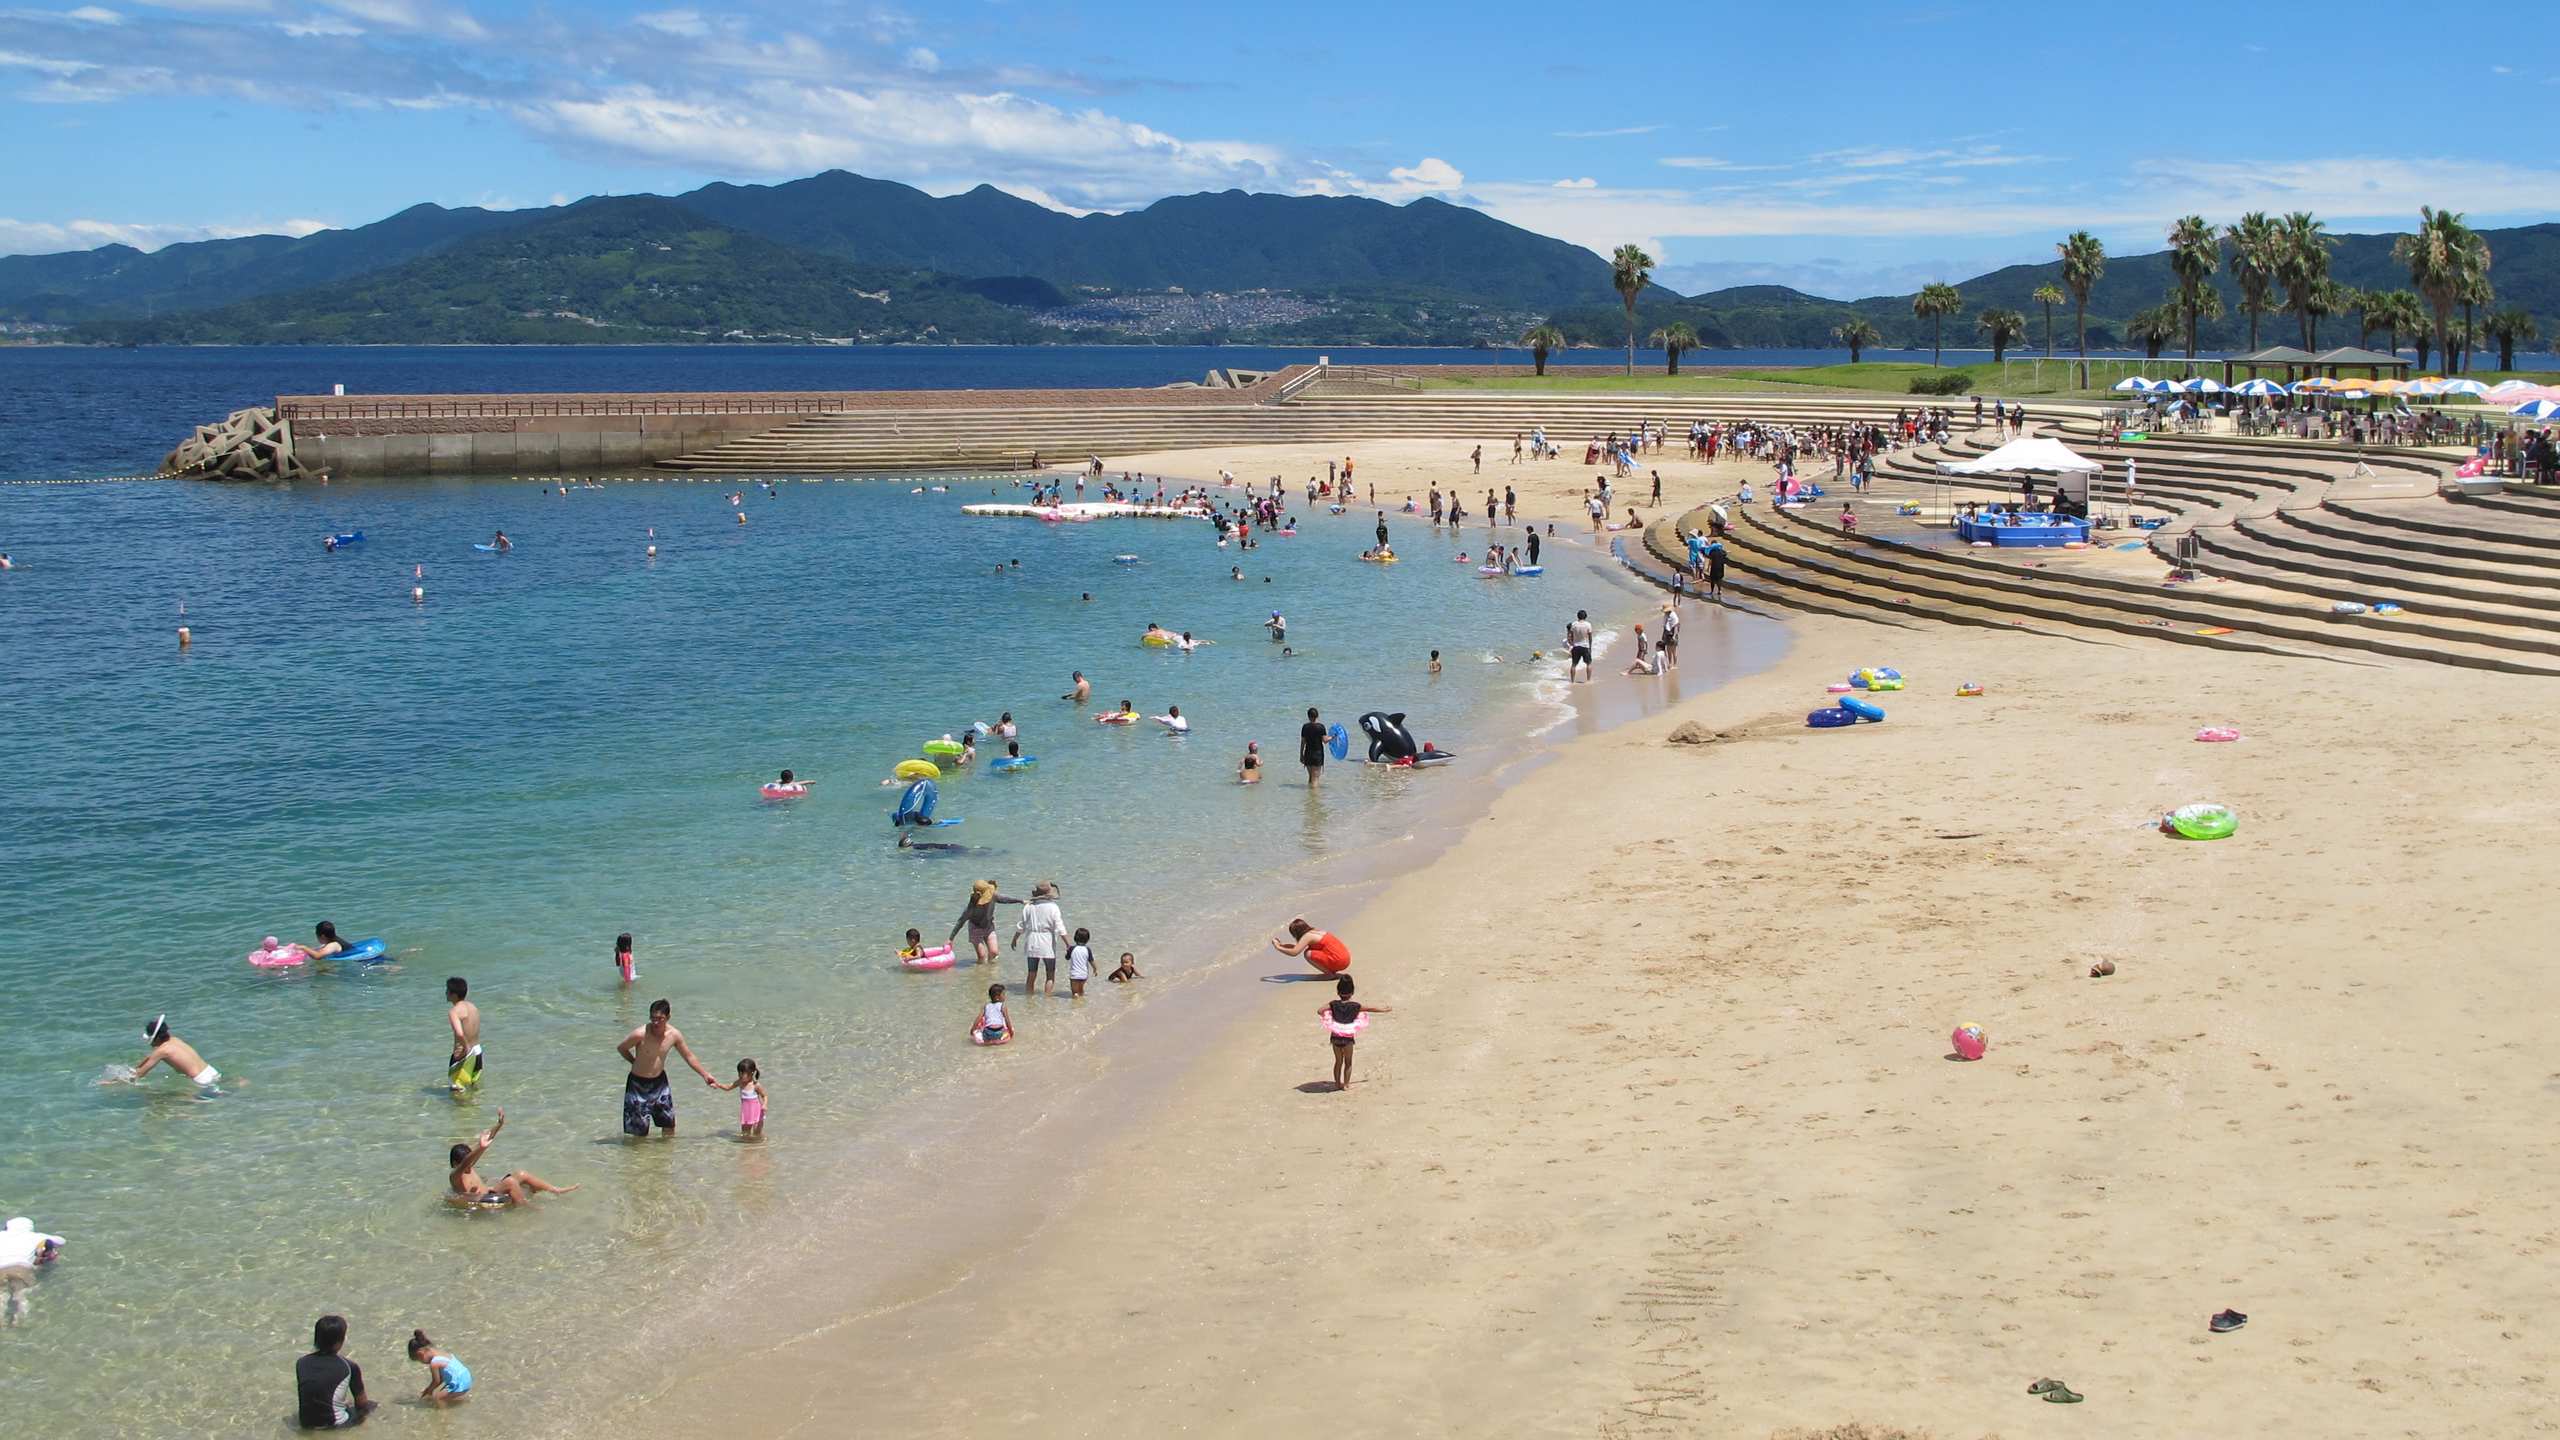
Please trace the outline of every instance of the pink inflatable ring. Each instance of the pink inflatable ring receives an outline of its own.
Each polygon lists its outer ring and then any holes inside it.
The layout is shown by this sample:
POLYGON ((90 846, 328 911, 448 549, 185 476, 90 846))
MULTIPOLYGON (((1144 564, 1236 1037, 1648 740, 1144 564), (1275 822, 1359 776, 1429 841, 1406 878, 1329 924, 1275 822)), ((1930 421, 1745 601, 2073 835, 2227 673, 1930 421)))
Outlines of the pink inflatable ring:
POLYGON ((922 948, 911 954, 902 951, 899 956, 900 964, 908 970, 921 971, 935 971, 951 968, 955 962, 955 956, 951 945, 944 944, 922 948))
POLYGON ((2199 730, 2194 737, 2197 742, 2235 742, 2242 738, 2241 732, 2235 728, 2225 727, 2208 727, 2199 730))
POLYGON ((804 797, 808 792, 808 786, 804 783, 795 782, 787 785, 775 782, 766 782, 759 787, 759 792, 764 799, 787 799, 804 797))
POLYGON ((274 937, 265 937, 260 948, 249 952, 246 958, 250 965, 262 968, 286 968, 304 965, 308 953, 298 945, 280 945, 274 937))

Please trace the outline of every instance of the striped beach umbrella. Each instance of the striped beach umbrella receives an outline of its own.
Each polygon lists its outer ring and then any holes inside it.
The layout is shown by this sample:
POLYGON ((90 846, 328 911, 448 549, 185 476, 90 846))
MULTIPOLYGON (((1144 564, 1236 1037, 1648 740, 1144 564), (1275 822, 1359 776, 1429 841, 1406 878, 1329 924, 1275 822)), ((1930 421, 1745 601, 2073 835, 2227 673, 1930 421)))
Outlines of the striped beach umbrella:
POLYGON ((2286 387, 2279 382, 2263 378, 2254 378, 2233 387, 2234 393, 2252 397, 2282 396, 2288 393, 2286 387))
POLYGON ((2560 401, 2541 399, 2527 401, 2512 408, 2508 413, 2512 416, 2537 421, 2547 421, 2560 416, 2560 401))
POLYGON ((2165 379, 2146 381, 2142 387, 2145 393, 2156 395, 2174 394, 2178 389, 2176 382, 2165 379))
POLYGON ((2518 379, 2511 379, 2490 387, 2482 398, 2493 402, 2512 403, 2531 398, 2537 398, 2535 393, 2539 388, 2531 382, 2518 379))
POLYGON ((2463 395, 2478 398, 2487 396, 2489 387, 2481 382, 2466 378, 2448 380, 2441 383, 2440 393, 2447 395, 2463 395))
POLYGON ((2151 383, 2146 377, 2135 376, 2122 379, 2110 388, 2117 392, 2146 392, 2151 383))
POLYGON ((2338 389, 2339 382, 2325 377, 2313 376, 2300 381, 2292 386, 2292 394, 2320 394, 2338 389))
POLYGON ((2441 377, 2423 377, 2409 383, 2402 392, 2408 395, 2426 397, 2434 397, 2443 395, 2445 382, 2441 377))

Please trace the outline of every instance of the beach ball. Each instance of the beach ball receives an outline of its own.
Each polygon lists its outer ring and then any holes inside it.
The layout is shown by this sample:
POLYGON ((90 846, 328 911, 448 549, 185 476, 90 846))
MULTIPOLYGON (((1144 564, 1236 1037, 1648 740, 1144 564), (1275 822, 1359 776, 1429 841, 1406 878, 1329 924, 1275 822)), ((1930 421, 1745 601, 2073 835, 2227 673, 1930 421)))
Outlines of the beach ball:
POLYGON ((1980 1025, 1972 1023, 1958 1025, 1952 1033, 1951 1039, 1954 1050, 1963 1059, 1969 1061, 1980 1060, 1987 1051, 1987 1034, 1980 1025))

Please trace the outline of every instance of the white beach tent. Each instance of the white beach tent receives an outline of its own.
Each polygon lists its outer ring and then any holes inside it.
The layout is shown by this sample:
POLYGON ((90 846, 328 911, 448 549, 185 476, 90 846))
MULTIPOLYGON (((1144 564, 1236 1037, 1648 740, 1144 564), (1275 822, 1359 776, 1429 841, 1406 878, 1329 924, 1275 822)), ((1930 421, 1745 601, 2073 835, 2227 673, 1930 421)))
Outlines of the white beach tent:
POLYGON ((2057 489, 2085 508, 2090 504, 2090 484, 2093 477, 2102 474, 2105 466, 2077 454, 2057 439, 2035 437, 2015 440, 1968 462, 1940 462, 1936 468, 1941 475, 1960 476, 2047 474, 2058 476, 2057 489))

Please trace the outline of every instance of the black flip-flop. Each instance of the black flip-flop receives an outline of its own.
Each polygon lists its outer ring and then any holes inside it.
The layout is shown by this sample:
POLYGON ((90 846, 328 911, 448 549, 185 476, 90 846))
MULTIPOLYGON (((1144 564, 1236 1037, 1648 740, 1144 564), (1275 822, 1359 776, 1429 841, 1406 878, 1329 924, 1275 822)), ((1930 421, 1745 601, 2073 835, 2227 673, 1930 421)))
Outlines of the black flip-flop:
POLYGON ((2238 1329, 2246 1324, 2249 1317, 2245 1314, 2233 1310, 2227 1309, 2212 1316, 2209 1322, 2210 1330, 2215 1333, 2227 1333, 2238 1329))
POLYGON ((2065 1404, 2080 1404, 2085 1398, 2081 1393, 2070 1390, 2066 1385, 2056 1384, 2053 1388, 2044 1392, 2041 1398, 2048 1403, 2065 1404))

